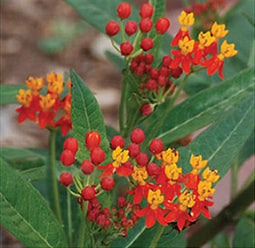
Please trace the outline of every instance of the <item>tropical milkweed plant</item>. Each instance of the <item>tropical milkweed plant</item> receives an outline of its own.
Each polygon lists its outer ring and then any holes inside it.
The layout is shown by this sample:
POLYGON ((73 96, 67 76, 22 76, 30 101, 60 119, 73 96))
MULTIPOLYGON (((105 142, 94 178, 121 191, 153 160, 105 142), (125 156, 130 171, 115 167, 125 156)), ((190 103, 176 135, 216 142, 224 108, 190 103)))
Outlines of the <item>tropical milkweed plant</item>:
POLYGON ((107 35, 117 53, 107 52, 107 57, 122 70, 123 77, 121 97, 119 108, 119 130, 106 126, 99 106, 94 96, 78 74, 72 68, 69 74, 62 75, 52 72, 43 77, 30 76, 23 85, 15 86, 1 85, 1 105, 18 103, 17 120, 20 124, 26 121, 33 121, 41 129, 46 128, 49 132, 49 152, 36 148, 1 148, 1 182, 0 186, 1 202, 0 220, 2 225, 28 247, 199 247, 210 241, 211 247, 254 247, 254 211, 247 210, 254 200, 254 171, 240 191, 236 190, 238 172, 244 161, 254 153, 254 30, 253 1, 241 1, 220 16, 218 11, 225 8, 225 0, 201 1, 185 7, 178 15, 179 30, 172 38, 168 33, 171 28, 171 20, 164 16, 166 1, 151 0, 138 8, 133 3, 116 0, 66 0, 86 21, 107 35), (230 169, 232 174, 232 201, 216 216, 212 216, 210 209, 214 202, 215 186, 230 169), (223 231, 226 226, 235 226, 234 236, 231 241, 223 231), (201 128, 205 130, 193 140, 190 135, 201 128), (188 231, 196 222, 196 231, 188 231), (47 193, 41 189, 46 186, 47 193))

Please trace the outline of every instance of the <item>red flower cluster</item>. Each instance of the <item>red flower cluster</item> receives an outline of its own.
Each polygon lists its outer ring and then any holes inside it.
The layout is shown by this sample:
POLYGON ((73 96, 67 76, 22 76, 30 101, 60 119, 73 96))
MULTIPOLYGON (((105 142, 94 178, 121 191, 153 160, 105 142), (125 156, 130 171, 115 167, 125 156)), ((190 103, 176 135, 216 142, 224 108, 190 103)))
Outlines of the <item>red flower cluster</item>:
POLYGON ((180 65, 185 73, 189 74, 191 70, 191 65, 200 65, 207 68, 208 75, 212 75, 218 70, 221 78, 224 79, 223 74, 223 66, 225 57, 231 57, 237 54, 238 51, 234 49, 234 44, 227 44, 226 40, 222 43, 221 48, 221 53, 218 53, 217 49, 218 45, 218 39, 225 37, 228 32, 225 28, 224 24, 219 25, 215 22, 212 27, 211 31, 205 32, 207 33, 200 32, 198 36, 198 42, 191 38, 189 34, 188 26, 192 26, 195 20, 192 13, 187 14, 184 10, 179 17, 179 22, 182 26, 172 41, 171 46, 179 46, 180 50, 172 50, 171 52, 174 58, 170 64, 170 68, 174 69, 179 67, 180 65), (210 57, 208 60, 208 55, 210 57))
MULTIPOLYGON (((70 129, 72 129, 71 116, 71 93, 69 92, 62 100, 60 96, 63 91, 64 87, 64 83, 61 75, 53 72, 51 74, 47 74, 46 80, 48 83, 48 87, 47 92, 45 96, 38 93, 43 89, 44 83, 43 78, 36 78, 30 77, 26 81, 27 91, 20 89, 19 94, 17 97, 18 102, 23 105, 15 110, 19 113, 18 122, 20 123, 24 122, 27 118, 39 124, 39 126, 41 129, 46 127, 47 125, 51 127, 60 127, 62 132, 63 136, 67 134, 70 129), (59 111, 63 112, 62 116, 56 121, 54 119, 59 111)), ((70 91, 71 88, 71 81, 69 79, 68 87, 70 91)))
POLYGON ((200 26, 203 30, 207 30, 210 29, 213 22, 218 19, 218 11, 226 7, 226 1, 224 0, 206 0, 208 1, 202 3, 198 2, 194 2, 192 6, 187 6, 185 9, 185 13, 189 13, 193 12, 196 18, 196 26, 200 26))
MULTIPOLYGON (((76 172, 73 176, 66 172, 61 174, 60 181, 64 186, 68 186, 73 182, 79 194, 72 191, 70 187, 67 188, 69 192, 77 197, 82 208, 84 201, 88 203, 88 212, 87 216, 88 220, 94 222, 99 226, 106 229, 112 226, 116 232, 125 237, 129 229, 135 225, 139 218, 146 215, 146 226, 149 228, 153 226, 157 220, 160 224, 165 225, 172 223, 180 230, 190 225, 190 223, 195 222, 201 212, 206 218, 211 218, 208 208, 213 205, 212 196, 215 191, 211 186, 220 178, 216 170, 210 170, 208 166, 200 176, 200 172, 207 164, 207 160, 202 160, 202 156, 191 156, 190 161, 192 171, 187 174, 182 174, 182 169, 177 166, 179 155, 178 151, 170 148, 164 151, 164 145, 160 139, 153 139, 149 147, 150 155, 141 151, 140 145, 144 142, 145 135, 142 129, 137 128, 133 130, 130 136, 130 143, 125 150, 125 140, 119 135, 113 137, 110 143, 112 150, 112 162, 105 165, 99 165, 104 162, 105 156, 104 152, 100 147, 101 138, 99 133, 95 131, 88 132, 85 139, 87 148, 90 152, 91 160, 84 160, 81 165, 82 175, 76 172), (111 209, 101 206, 99 202, 101 194, 114 188, 115 182, 114 175, 126 178, 129 185, 127 191, 130 196, 118 198, 117 205, 113 205, 111 209), (98 185, 93 185, 84 184, 85 180, 82 178, 99 170, 103 170, 98 178, 99 182, 98 185), (145 208, 141 208, 140 204, 144 197, 147 200, 148 204, 145 208)), ((70 160, 73 160, 78 147, 73 138, 69 138, 65 143, 63 152, 61 156, 61 160, 64 165, 70 165, 65 163, 66 155, 68 150, 70 155, 70 160)))
MULTIPOLYGON (((153 39, 149 37, 144 37, 141 41, 140 45, 141 51, 137 51, 137 47, 134 47, 135 45, 126 40, 124 33, 124 29, 127 36, 129 37, 133 35, 138 32, 137 36, 143 33, 147 33, 151 31, 153 27, 153 23, 151 17, 153 16, 154 10, 153 6, 149 4, 143 4, 140 10, 140 14, 141 18, 139 24, 132 20, 127 21, 125 25, 125 30, 123 24, 123 20, 129 18, 131 11, 131 7, 129 3, 123 2, 118 6, 117 10, 117 14, 120 19, 120 27, 117 21, 109 21, 106 26, 106 32, 111 38, 119 33, 120 29, 122 33, 122 42, 120 46, 120 51, 122 55, 127 56, 131 56, 135 53, 140 53, 143 51, 148 51, 154 47, 154 40, 156 39, 156 35, 153 39)), ((170 21, 166 18, 159 18, 156 23, 155 26, 156 33, 159 35, 162 35, 167 32, 167 31, 170 26, 170 21)), ((119 51, 119 49, 114 45, 115 48, 119 51)), ((112 42, 114 44, 113 39, 112 42)))

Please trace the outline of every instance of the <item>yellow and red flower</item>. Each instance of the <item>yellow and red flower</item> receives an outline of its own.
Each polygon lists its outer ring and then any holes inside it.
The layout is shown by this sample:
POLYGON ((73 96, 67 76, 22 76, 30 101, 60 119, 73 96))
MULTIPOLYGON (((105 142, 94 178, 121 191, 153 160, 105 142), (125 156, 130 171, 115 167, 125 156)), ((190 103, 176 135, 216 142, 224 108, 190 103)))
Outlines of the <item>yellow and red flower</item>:
POLYGON ((162 190, 158 189, 155 191, 154 191, 150 189, 148 192, 147 201, 148 202, 148 206, 143 209, 136 212, 135 213, 136 215, 141 217, 146 215, 147 214, 145 222, 146 227, 149 228, 153 226, 156 222, 156 220, 162 225, 167 225, 167 223, 164 218, 164 214, 165 214, 167 210, 164 209, 159 206, 160 204, 164 202, 164 197, 165 196, 161 195, 161 191, 162 190))
POLYGON ((105 169, 104 172, 102 172, 99 178, 100 179, 107 176, 110 176, 115 172, 121 176, 128 176, 132 174, 133 172, 134 171, 122 165, 124 163, 128 161, 129 157, 128 153, 130 152, 127 150, 122 151, 122 149, 118 146, 112 153, 112 159, 115 160, 111 163, 107 165, 98 166, 99 169, 105 169))

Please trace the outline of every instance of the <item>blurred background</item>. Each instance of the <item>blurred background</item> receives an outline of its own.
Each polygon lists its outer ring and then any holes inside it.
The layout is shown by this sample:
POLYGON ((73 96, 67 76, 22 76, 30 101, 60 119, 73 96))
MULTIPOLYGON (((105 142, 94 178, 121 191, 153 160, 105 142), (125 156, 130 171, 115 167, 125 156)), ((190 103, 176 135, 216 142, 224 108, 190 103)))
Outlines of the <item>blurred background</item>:
MULTIPOLYGON (((14 85, 23 84, 29 76, 45 78, 46 74, 51 72, 62 73, 68 73, 70 68, 74 68, 94 93, 100 105, 107 124, 118 129, 118 109, 122 79, 121 71, 105 57, 105 50, 111 50, 110 40, 81 19, 77 13, 65 1, 53 0, 1 0, 1 68, 0 83, 14 85)), ((27 121, 21 125, 17 125, 17 116, 15 109, 19 105, 9 105, 0 108, 0 146, 5 147, 46 147, 48 143, 47 130, 38 130, 38 126, 31 122, 27 121)), ((230 200, 230 172, 217 185, 215 200, 215 205, 212 210, 212 215, 216 215, 230 200)), ((183 8, 181 0, 169 0, 166 15, 171 21, 170 33, 174 35, 179 29, 177 18, 183 8)), ((13 248, 24 247, 5 230, 0 228, 0 247, 7 248, 13 248)), ((239 187, 254 168, 254 156, 246 162, 240 172, 239 187)), ((237 0, 227 1, 227 7, 234 4, 237 0)), ((134 1, 138 6, 147 1, 134 1)))

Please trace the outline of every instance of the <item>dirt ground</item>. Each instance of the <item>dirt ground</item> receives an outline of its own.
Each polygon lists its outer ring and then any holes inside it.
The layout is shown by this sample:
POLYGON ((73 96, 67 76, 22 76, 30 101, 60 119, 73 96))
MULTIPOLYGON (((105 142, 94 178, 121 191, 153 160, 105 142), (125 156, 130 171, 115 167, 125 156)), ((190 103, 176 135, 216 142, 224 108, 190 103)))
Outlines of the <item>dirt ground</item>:
MULTIPOLYGON (((103 111, 106 123, 118 129, 118 107, 120 96, 121 82, 122 78, 121 73, 112 63, 105 59, 103 50, 110 47, 105 37, 93 28, 85 24, 83 29, 85 30, 74 36, 64 49, 54 54, 50 54, 42 51, 39 47, 40 42, 45 38, 50 37, 54 34, 54 26, 57 22, 61 24, 75 25, 80 22, 80 17, 72 8, 63 1, 55 0, 4 0, 0 1, 1 11, 1 72, 0 79, 1 83, 13 85, 23 84, 29 76, 40 77, 45 77, 46 73, 54 71, 58 73, 68 72, 70 68, 74 68, 95 94, 103 111)), ((5 106, 0 108, 0 113, 1 117, 0 122, 1 126, 0 131, 0 144, 5 147, 16 146, 20 147, 47 146, 47 132, 44 130, 39 130, 34 124, 27 121, 21 125, 17 125, 17 115, 15 112, 16 105, 5 106)), ((1 227, 0 232, 0 247, 5 248, 19 248, 24 247, 20 243, 5 230, 1 227)), ((172 16, 177 16, 180 11, 180 1, 176 0, 169 3, 167 15, 172 16)), ((230 200, 219 194, 219 203, 213 211, 216 212, 230 200)), ((228 185, 230 178, 219 182, 228 185)), ((254 163, 254 159, 250 163, 254 163)))

